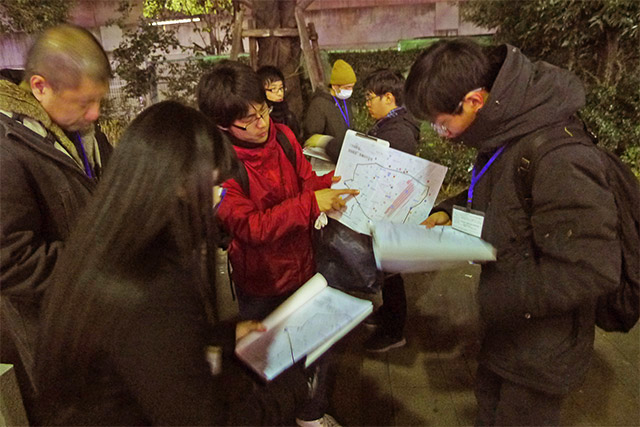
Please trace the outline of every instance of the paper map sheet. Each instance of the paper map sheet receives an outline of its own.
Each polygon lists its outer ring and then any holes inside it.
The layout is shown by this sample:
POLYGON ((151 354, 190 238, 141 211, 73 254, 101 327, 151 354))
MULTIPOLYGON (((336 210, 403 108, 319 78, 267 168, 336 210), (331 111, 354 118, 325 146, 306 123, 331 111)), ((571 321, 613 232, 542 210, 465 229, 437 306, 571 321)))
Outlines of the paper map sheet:
POLYGON ((373 244, 374 255, 378 269, 386 272, 403 273, 410 273, 431 271, 454 267, 470 261, 490 262, 496 260, 496 251, 493 246, 479 238, 456 230, 449 226, 437 226, 430 229, 416 224, 394 224, 387 222, 377 222, 372 224, 373 244))
POLYGON ((306 356, 308 365, 340 338, 364 319, 372 310, 371 302, 354 297, 328 286, 326 281, 322 275, 316 274, 304 285, 263 321, 267 331, 251 333, 236 344, 236 354, 256 372, 269 381, 306 356))
POLYGON ((360 190, 360 194, 347 200, 347 210, 341 214, 330 214, 331 217, 360 233, 370 235, 369 225, 372 221, 381 220, 397 223, 419 223, 426 219, 434 203, 448 168, 436 163, 384 146, 373 138, 351 131, 347 131, 336 168, 335 176, 341 176, 341 180, 333 184, 331 188, 350 188, 360 190))

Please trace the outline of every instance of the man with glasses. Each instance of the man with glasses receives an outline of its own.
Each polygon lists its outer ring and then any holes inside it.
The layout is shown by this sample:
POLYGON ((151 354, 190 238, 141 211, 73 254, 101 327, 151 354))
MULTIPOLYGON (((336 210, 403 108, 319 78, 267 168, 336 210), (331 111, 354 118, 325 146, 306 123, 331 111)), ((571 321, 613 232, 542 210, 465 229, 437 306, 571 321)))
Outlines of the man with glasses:
POLYGON ((286 92, 285 79, 283 74, 278 68, 271 66, 262 66, 257 72, 261 79, 267 100, 267 104, 273 109, 271 113, 271 118, 274 122, 284 124, 292 130, 300 144, 302 136, 300 126, 297 118, 289 108, 285 98, 286 92))
MULTIPOLYGON (((247 66, 233 61, 222 61, 201 79, 197 91, 199 108, 228 136, 245 171, 248 185, 243 185, 241 177, 237 177, 222 184, 227 190, 224 199, 217 208, 218 217, 232 238, 227 254, 233 267, 232 278, 236 286, 240 317, 247 320, 262 320, 316 273, 312 243, 312 232, 314 224, 322 212, 342 209, 346 202, 341 196, 358 194, 357 190, 333 190, 328 188, 334 180, 332 173, 319 177, 315 175, 290 129, 282 124, 274 123, 269 117, 271 109, 266 103, 264 87, 258 75, 247 66), (292 151, 293 158, 288 157, 285 147, 292 151)), ((324 413, 327 406, 326 383, 326 365, 321 359, 309 368, 309 397, 298 410, 298 424, 304 426, 334 425, 336 421, 324 413)))
POLYGON ((467 40, 438 41, 420 55, 412 67, 406 83, 407 106, 416 116, 430 121, 441 136, 474 147, 478 151, 469 189, 438 206, 425 222, 427 227, 449 224, 481 237, 497 248, 497 261, 482 266, 477 298, 485 330, 479 355, 475 390, 478 407, 476 425, 559 425, 561 405, 568 392, 584 380, 593 352, 596 302, 598 297, 615 289, 620 279, 621 254, 617 230, 617 210, 599 155, 575 115, 585 102, 584 87, 573 73, 542 61, 532 62, 513 46, 505 45, 489 49, 467 40), (526 168, 527 148, 540 137, 552 142, 557 134, 570 136, 574 142, 560 145, 537 161, 529 200, 518 195, 519 168, 526 168))
MULTIPOLYGON (((415 156, 420 136, 420 130, 418 122, 406 109, 403 105, 404 97, 404 78, 400 73, 389 69, 380 69, 369 74, 364 80, 363 85, 365 92, 366 105, 370 116, 377 121, 369 131, 369 135, 388 141, 391 147, 415 156)), ((405 345, 404 330, 407 312, 406 297, 403 278, 399 273, 385 276, 382 291, 383 305, 371 316, 364 323, 377 329, 375 331, 364 343, 365 350, 376 353, 383 352, 405 345)), ((341 144, 335 148, 339 152, 341 148, 341 144)))

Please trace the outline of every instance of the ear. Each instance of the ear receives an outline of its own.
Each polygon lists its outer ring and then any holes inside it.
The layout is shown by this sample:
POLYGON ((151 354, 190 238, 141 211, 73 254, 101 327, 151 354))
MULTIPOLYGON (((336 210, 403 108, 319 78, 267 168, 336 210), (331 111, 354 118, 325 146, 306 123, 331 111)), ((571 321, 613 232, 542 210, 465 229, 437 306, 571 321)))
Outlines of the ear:
POLYGON ((477 113, 480 109, 484 107, 486 98, 488 94, 487 90, 481 89, 483 90, 478 90, 469 92, 465 95, 463 104, 463 108, 469 108, 472 112, 477 113))
POLYGON ((33 75, 30 79, 29 84, 30 82, 30 87, 33 95, 38 101, 42 101, 42 99, 46 94, 47 92, 52 90, 51 86, 48 83, 44 77, 40 75, 33 75))
POLYGON ((389 105, 395 105, 396 103, 395 96, 390 92, 386 92, 383 96, 385 103, 389 105))

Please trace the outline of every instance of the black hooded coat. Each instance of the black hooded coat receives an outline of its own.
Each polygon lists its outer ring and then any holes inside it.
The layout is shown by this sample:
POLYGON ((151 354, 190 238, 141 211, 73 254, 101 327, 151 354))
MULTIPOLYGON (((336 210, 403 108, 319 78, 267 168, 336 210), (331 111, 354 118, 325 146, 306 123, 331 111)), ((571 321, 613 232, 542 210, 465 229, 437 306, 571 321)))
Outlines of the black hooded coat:
MULTIPOLYGON (((616 204, 606 181, 604 166, 597 150, 587 144, 562 145, 538 161, 532 188, 532 213, 529 219, 516 192, 516 170, 523 153, 523 139, 542 128, 567 127, 585 101, 584 87, 573 73, 544 62, 532 62, 513 46, 505 45, 500 47, 505 58, 485 104, 472 124, 458 139, 479 150, 475 166, 478 172, 499 148, 505 146, 504 150, 489 167, 475 185, 471 207, 485 213, 482 237, 497 249, 497 261, 483 265, 478 290, 478 300, 485 331, 478 362, 505 379, 548 393, 564 394, 583 381, 593 352, 595 303, 598 296, 615 289, 620 277, 621 251, 616 229, 617 223, 616 204)), ((468 195, 467 191, 439 205, 438 209, 450 211, 454 204, 465 206, 468 195)))

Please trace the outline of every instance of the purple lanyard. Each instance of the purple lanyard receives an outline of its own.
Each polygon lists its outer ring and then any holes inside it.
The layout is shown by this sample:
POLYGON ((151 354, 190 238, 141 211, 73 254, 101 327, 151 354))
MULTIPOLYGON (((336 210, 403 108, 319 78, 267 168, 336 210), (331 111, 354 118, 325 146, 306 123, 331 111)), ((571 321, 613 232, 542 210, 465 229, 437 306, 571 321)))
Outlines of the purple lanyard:
POLYGON ((484 174, 490 166, 504 150, 506 148, 506 144, 497 150, 491 157, 477 175, 475 165, 472 172, 471 183, 468 190, 468 194, 467 207, 471 209, 474 188, 476 184, 484 174))
POLYGON ((349 129, 350 127, 350 122, 348 109, 346 104, 346 100, 343 100, 344 106, 344 112, 343 110, 335 96, 332 96, 341 113, 342 116, 349 129))
POLYGON ((82 156, 83 163, 86 175, 90 178, 94 178, 94 175, 91 166, 89 162, 79 133, 76 133, 77 145, 80 149, 82 156))

